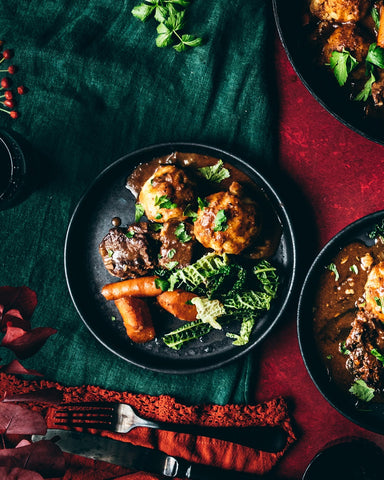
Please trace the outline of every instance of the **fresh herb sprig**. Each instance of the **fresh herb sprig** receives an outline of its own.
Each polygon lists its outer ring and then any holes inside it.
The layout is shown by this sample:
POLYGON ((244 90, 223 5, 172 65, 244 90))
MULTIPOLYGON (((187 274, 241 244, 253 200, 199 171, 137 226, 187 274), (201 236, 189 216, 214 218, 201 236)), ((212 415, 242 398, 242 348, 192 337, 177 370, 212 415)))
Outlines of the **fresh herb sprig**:
POLYGON ((144 0, 142 3, 134 7, 131 12, 133 16, 144 22, 152 16, 158 22, 157 31, 156 45, 160 48, 171 46, 179 52, 202 45, 203 38, 191 34, 183 33, 185 26, 185 18, 187 7, 189 7, 191 0, 144 0))

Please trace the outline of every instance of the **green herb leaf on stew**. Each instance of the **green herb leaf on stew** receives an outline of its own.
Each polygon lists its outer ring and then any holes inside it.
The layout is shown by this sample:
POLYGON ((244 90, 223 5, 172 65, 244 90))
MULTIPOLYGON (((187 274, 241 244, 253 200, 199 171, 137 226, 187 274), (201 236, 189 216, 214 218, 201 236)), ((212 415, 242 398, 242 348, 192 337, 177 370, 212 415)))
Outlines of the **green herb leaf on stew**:
POLYGON ((136 223, 140 221, 145 212, 144 208, 140 203, 136 203, 135 206, 135 221, 136 223))
POLYGON ((379 238, 384 238, 384 218, 381 223, 382 224, 376 224, 371 232, 368 233, 368 237, 372 239, 379 238))
POLYGON ((176 250, 175 249, 171 249, 170 251, 169 249, 168 255, 167 253, 168 258, 172 259, 176 253, 176 250))
POLYGON ((215 218, 214 227, 213 229, 215 232, 219 231, 223 231, 227 230, 228 226, 227 222, 227 218, 224 210, 219 210, 215 218))
POLYGON ((205 198, 203 199, 199 197, 198 196, 198 200, 197 198, 199 208, 202 210, 206 207, 208 207, 209 203, 205 198))
POLYGON ((368 53, 365 61, 376 66, 380 68, 384 68, 384 50, 375 43, 372 43, 369 47, 368 53))
POLYGON ((112 251, 114 250, 108 249, 107 252, 108 252, 108 256, 111 257, 112 257, 114 252, 112 251))
POLYGON ((379 306, 383 314, 384 312, 384 297, 375 297, 374 299, 377 305, 378 306, 379 306))
POLYGON ((373 73, 371 73, 369 78, 361 91, 354 99, 354 100, 359 101, 367 101, 367 100, 371 94, 372 90, 372 86, 374 82, 375 84, 376 79, 373 73))
POLYGON ((374 389, 370 387, 368 387, 365 381, 361 379, 357 379, 354 383, 349 390, 349 392, 356 396, 358 399, 367 402, 371 401, 374 397, 374 389))
POLYGON ((215 165, 211 166, 203 167, 199 168, 199 170, 204 177, 208 180, 218 183, 219 183, 225 179, 230 177, 230 172, 223 165, 223 164, 222 160, 219 160, 215 165))
POLYGON ((160 223, 150 223, 149 226, 151 230, 156 232, 162 229, 163 227, 164 226, 160 223))
POLYGON ((343 52, 333 51, 330 58, 330 66, 333 71, 336 78, 340 86, 342 86, 346 83, 348 76, 351 72, 358 64, 357 60, 351 55, 352 54, 344 49, 343 48, 343 52))
POLYGON ((175 235, 178 239, 180 242, 185 243, 191 240, 193 238, 187 233, 186 229, 186 225, 182 222, 176 227, 175 231, 175 235))
POLYGON ((169 209, 177 208, 177 204, 173 203, 166 195, 163 195, 159 197, 157 196, 156 195, 154 204, 160 208, 169 209))
POLYGON ((172 261, 174 262, 169 262, 166 264, 166 268, 169 270, 171 270, 175 268, 179 263, 178 261, 172 261))
POLYGON ((335 277, 335 281, 338 281, 339 279, 339 273, 335 264, 334 263, 330 263, 326 268, 332 272, 334 273, 335 277))
POLYGON ((349 269, 351 269, 349 270, 356 274, 358 274, 358 267, 354 264, 352 265, 351 265, 349 269))
POLYGON ((197 219, 197 212, 196 212, 193 210, 191 205, 187 205, 187 206, 184 211, 183 214, 185 217, 189 217, 194 223, 197 219))
POLYGON ((169 287, 169 281, 165 279, 160 278, 156 278, 155 281, 155 286, 163 291, 167 291, 169 287))
POLYGON ((380 26, 380 14, 378 9, 374 7, 371 11, 371 15, 374 22, 377 30, 379 30, 380 26))
POLYGON ((373 349, 375 348, 371 349, 371 354, 377 358, 380 362, 384 364, 384 355, 383 355, 375 349, 373 349))
POLYGON ((350 355, 351 352, 346 348, 346 343, 345 341, 340 343, 339 348, 340 352, 344 355, 350 355))
POLYGON ((127 238, 133 238, 135 234, 135 232, 133 231, 128 230, 125 235, 126 235, 127 238))

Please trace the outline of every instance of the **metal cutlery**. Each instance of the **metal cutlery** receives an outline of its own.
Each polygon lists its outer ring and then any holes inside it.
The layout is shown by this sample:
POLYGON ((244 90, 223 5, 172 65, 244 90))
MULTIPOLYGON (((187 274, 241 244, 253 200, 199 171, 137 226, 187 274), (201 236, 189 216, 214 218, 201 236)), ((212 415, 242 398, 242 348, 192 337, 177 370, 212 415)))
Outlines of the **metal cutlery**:
POLYGON ((232 427, 202 426, 191 424, 181 424, 151 421, 137 415, 133 408, 128 404, 101 402, 89 402, 87 403, 73 403, 63 404, 55 409, 52 419, 55 427, 80 427, 112 431, 118 433, 127 433, 136 427, 143 427, 201 436, 228 441, 255 449, 270 452, 279 452, 285 447, 287 440, 287 433, 282 427, 264 426, 232 427))

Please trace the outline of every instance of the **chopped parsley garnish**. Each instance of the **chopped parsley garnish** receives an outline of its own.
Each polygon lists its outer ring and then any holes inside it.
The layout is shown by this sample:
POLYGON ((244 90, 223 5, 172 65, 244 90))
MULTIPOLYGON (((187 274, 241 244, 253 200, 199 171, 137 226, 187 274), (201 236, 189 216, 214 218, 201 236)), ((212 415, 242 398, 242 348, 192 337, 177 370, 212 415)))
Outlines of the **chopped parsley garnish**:
POLYGON ((168 258, 172 259, 176 253, 176 250, 175 249, 171 249, 170 251, 169 249, 168 255, 167 253, 168 258))
POLYGON ((340 86, 342 86, 346 83, 348 76, 352 71, 358 64, 357 60, 347 51, 343 48, 342 52, 333 51, 330 58, 330 66, 340 86))
POLYGON ((116 317, 115 316, 111 316, 111 321, 115 321, 116 319, 116 317))
POLYGON ((370 64, 374 65, 380 68, 384 68, 384 50, 375 43, 371 43, 369 47, 368 53, 366 58, 366 62, 370 64))
POLYGON ((358 274, 358 267, 354 264, 350 266, 349 270, 356 274, 358 274))
POLYGON ((165 279, 161 278, 156 278, 155 281, 155 286, 163 291, 167 291, 169 288, 169 281, 165 279))
POLYGON ((198 200, 197 198, 199 208, 202 210, 206 207, 208 207, 209 203, 205 198, 203 199, 199 197, 198 196, 198 200))
POLYGON ((214 227, 213 229, 215 232, 219 231, 223 231, 227 230, 228 226, 227 222, 227 218, 224 210, 219 210, 215 218, 214 227))
POLYGON ((135 234, 135 232, 133 231, 128 230, 125 234, 127 238, 133 238, 135 234))
POLYGON ((219 183, 225 179, 230 177, 230 172, 224 166, 223 168, 223 164, 222 160, 219 160, 215 165, 211 166, 204 167, 198 168, 201 173, 207 180, 219 183))
POLYGON ((197 212, 196 212, 193 210, 191 205, 188 205, 185 209, 183 213, 184 216, 187 217, 191 218, 191 219, 194 223, 197 219, 197 212))
POLYGON ((135 206, 135 221, 136 223, 140 221, 145 212, 144 208, 140 203, 136 203, 135 206))
POLYGON ((158 213, 155 217, 155 219, 159 220, 160 219, 164 216, 160 213, 158 213))
POLYGON ((384 218, 381 223, 382 224, 376 224, 371 232, 368 233, 368 237, 372 239, 379 237, 383 238, 384 236, 384 218))
POLYGON ((330 263, 326 268, 329 270, 334 273, 335 277, 335 281, 338 281, 340 276, 336 266, 334 263, 330 263))
POLYGON ((380 307, 382 313, 384 313, 384 297, 375 297, 374 299, 376 303, 376 305, 380 307))
POLYGON ((351 352, 346 348, 346 343, 345 341, 339 344, 339 348, 340 352, 344 355, 350 355, 351 352))
POLYGON ((371 401, 374 397, 374 389, 368 386, 365 381, 361 379, 357 379, 354 383, 349 390, 349 392, 356 396, 359 400, 366 402, 367 402, 371 401))
POLYGON ((173 203, 166 195, 161 195, 163 196, 157 197, 156 195, 154 204, 160 208, 169 209, 177 208, 177 204, 173 203))
POLYGON ((175 231, 175 235, 181 243, 185 243, 191 240, 193 238, 187 233, 186 229, 186 225, 182 222, 176 227, 175 231))
POLYGON ((375 348, 371 349, 371 354, 377 358, 380 362, 384 364, 384 355, 383 355, 375 349, 373 349, 375 348))
POLYGON ((149 225, 151 230, 156 232, 162 229, 163 227, 164 226, 160 223, 150 223, 150 225, 149 225))
POLYGON ((363 88, 355 98, 356 101, 367 101, 367 100, 371 94, 372 90, 372 86, 374 82, 375 84, 376 79, 373 73, 371 73, 369 78, 365 84, 363 88))
POLYGON ((114 252, 112 251, 114 250, 108 249, 107 252, 108 252, 108 256, 111 257, 112 257, 114 252))
POLYGON ((374 22, 377 30, 379 30, 380 26, 380 14, 378 9, 374 7, 371 11, 371 15, 374 22))

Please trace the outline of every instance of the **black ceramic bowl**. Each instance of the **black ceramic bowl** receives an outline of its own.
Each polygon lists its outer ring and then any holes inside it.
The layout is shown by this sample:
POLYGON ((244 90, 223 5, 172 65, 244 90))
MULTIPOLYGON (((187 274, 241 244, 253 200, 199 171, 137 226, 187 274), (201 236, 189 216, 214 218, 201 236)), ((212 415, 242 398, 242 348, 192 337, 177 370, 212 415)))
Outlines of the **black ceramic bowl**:
POLYGON ((313 329, 313 310, 320 277, 327 266, 342 248, 355 241, 361 241, 368 245, 375 241, 368 236, 377 224, 381 224, 384 219, 384 211, 379 211, 362 218, 346 227, 330 240, 317 256, 307 274, 301 290, 298 305, 297 326, 300 349, 306 367, 313 381, 326 400, 343 415, 353 422, 367 429, 377 433, 384 434, 384 403, 372 402, 364 404, 356 402, 356 397, 333 383, 328 374, 326 367, 317 350, 313 329))
POLYGON ((104 346, 122 358, 136 365, 156 371, 171 373, 190 373, 217 368, 247 353, 266 337, 282 316, 290 298, 296 280, 296 244, 290 218, 282 198, 269 183, 254 167, 238 157, 219 149, 198 144, 163 144, 149 147, 129 154, 112 164, 97 177, 77 205, 69 225, 65 245, 65 270, 68 287, 73 301, 81 318, 92 333, 104 346), (224 161, 236 167, 251 178, 274 211, 281 225, 282 233, 278 247, 271 261, 278 268, 280 279, 280 286, 278 297, 272 302, 271 309, 259 317, 252 333, 250 341, 247 345, 239 347, 221 331, 213 331, 200 340, 195 340, 178 351, 173 350, 166 346, 161 339, 161 334, 180 327, 180 321, 170 318, 154 319, 158 329, 159 339, 143 344, 134 344, 127 336, 113 301, 108 303, 100 293, 103 285, 117 281, 117 277, 112 277, 105 268, 98 251, 99 243, 111 227, 111 219, 116 216, 121 218, 123 225, 134 222, 135 199, 125 186, 126 179, 137 165, 176 151, 207 155, 224 161))
POLYGON ((323 68, 317 66, 313 60, 313 54, 310 50, 306 33, 302 23, 305 0, 288 1, 284 0, 273 0, 273 7, 275 19, 280 38, 289 59, 295 71, 302 82, 316 100, 331 114, 343 124, 366 138, 381 144, 384 144, 384 131, 382 120, 376 120, 365 115, 361 103, 350 100, 347 92, 338 86, 336 80, 323 68))

